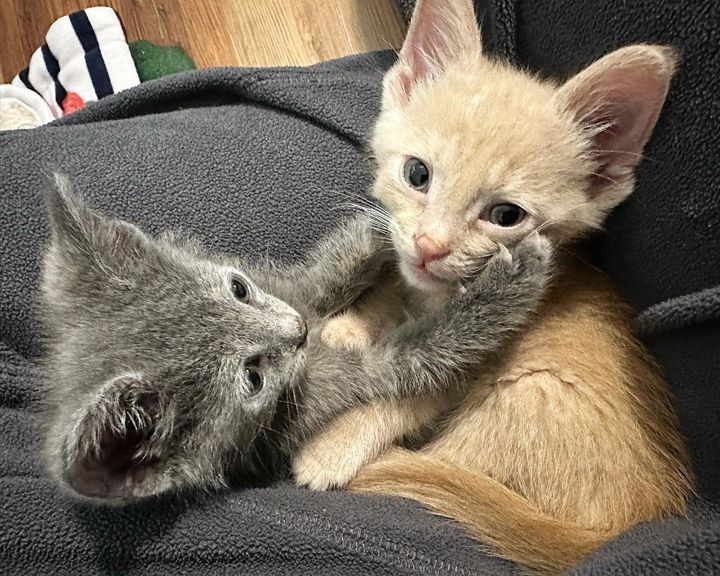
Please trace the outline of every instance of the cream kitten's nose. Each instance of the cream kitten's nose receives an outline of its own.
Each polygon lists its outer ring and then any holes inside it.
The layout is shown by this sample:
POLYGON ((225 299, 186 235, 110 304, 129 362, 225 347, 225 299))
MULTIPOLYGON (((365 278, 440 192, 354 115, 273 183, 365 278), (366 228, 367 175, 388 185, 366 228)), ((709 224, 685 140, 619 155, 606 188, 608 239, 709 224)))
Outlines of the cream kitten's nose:
POLYGON ((416 254, 423 264, 443 258, 450 253, 450 250, 448 244, 425 234, 415 237, 415 242, 416 254))

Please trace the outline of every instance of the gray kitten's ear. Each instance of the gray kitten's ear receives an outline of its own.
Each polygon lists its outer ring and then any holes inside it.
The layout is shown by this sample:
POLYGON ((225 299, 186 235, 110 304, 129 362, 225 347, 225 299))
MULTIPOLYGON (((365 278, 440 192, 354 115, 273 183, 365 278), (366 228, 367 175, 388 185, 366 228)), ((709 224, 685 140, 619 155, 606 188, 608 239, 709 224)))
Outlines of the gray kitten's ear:
POLYGON ((52 241, 62 249, 60 254, 88 260, 102 268, 115 269, 133 261, 141 260, 153 243, 145 234, 132 224, 118 220, 107 218, 89 207, 81 197, 73 193, 71 181, 66 175, 54 174, 51 184, 47 187, 44 196, 52 233, 52 241))
POLYGON ((117 503, 161 493, 169 489, 172 485, 166 472, 174 421, 171 405, 139 375, 127 374, 116 378, 105 384, 73 418, 74 424, 64 437, 62 478, 75 492, 84 497, 111 503, 117 503))
POLYGON ((471 0, 418 0, 397 62, 385 75, 383 95, 383 108, 389 108, 406 104, 415 85, 430 75, 441 73, 451 64, 478 57, 481 53, 480 34, 471 0))

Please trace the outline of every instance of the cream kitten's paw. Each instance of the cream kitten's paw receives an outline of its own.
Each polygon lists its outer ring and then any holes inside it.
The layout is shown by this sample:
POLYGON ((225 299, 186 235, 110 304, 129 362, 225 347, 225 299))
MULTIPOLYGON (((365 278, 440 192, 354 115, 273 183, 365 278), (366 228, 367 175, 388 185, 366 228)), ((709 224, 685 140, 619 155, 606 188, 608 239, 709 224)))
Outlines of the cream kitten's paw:
POLYGON ((345 313, 329 320, 328 320, 321 333, 321 340, 327 345, 336 348, 344 348, 352 350, 362 350, 368 347, 371 342, 371 337, 367 325, 358 317, 349 313, 345 313))
POLYGON ((335 437, 320 435, 303 447, 293 461, 292 465, 294 478, 297 484, 306 486, 314 490, 325 490, 343 488, 349 484, 361 467, 371 460, 373 455, 369 455, 358 449, 348 449, 344 445, 341 455, 338 450, 338 443, 335 437))

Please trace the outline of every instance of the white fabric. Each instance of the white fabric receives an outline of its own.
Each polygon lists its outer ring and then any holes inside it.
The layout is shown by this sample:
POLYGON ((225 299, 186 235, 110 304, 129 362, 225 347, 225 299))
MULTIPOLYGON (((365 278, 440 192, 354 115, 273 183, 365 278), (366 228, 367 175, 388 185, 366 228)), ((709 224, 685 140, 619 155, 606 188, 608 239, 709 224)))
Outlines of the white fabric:
MULTIPOLYGON (((108 7, 92 7, 84 11, 95 33, 112 88, 115 93, 138 85, 140 81, 120 22, 114 10, 108 7)), ((75 93, 86 103, 98 99, 86 61, 86 54, 68 16, 63 16, 52 24, 46 36, 47 47, 59 63, 58 80, 67 93, 75 93)), ((46 102, 56 118, 65 114, 56 97, 56 85, 46 66, 41 49, 38 49, 31 58, 28 77, 32 86, 46 102)), ((11 83, 16 86, 26 86, 18 76, 11 83)))
POLYGON ((45 101, 35 92, 23 86, 5 84, 0 86, 0 130, 33 128, 54 120, 53 113, 45 101))

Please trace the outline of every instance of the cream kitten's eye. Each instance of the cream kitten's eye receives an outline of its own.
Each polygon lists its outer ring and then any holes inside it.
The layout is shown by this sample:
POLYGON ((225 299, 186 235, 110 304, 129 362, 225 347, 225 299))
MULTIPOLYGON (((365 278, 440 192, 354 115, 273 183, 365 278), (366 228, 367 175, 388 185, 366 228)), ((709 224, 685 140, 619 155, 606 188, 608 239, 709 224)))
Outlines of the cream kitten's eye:
POLYGON ((520 223, 526 217, 526 212, 517 205, 508 203, 503 203, 491 207, 487 213, 486 219, 491 223, 500 227, 512 227, 520 223))
POLYGON ((403 176, 407 183, 413 188, 421 192, 425 192, 428 186, 430 178, 430 170, 422 161, 417 158, 412 157, 406 161, 403 170, 403 176))

